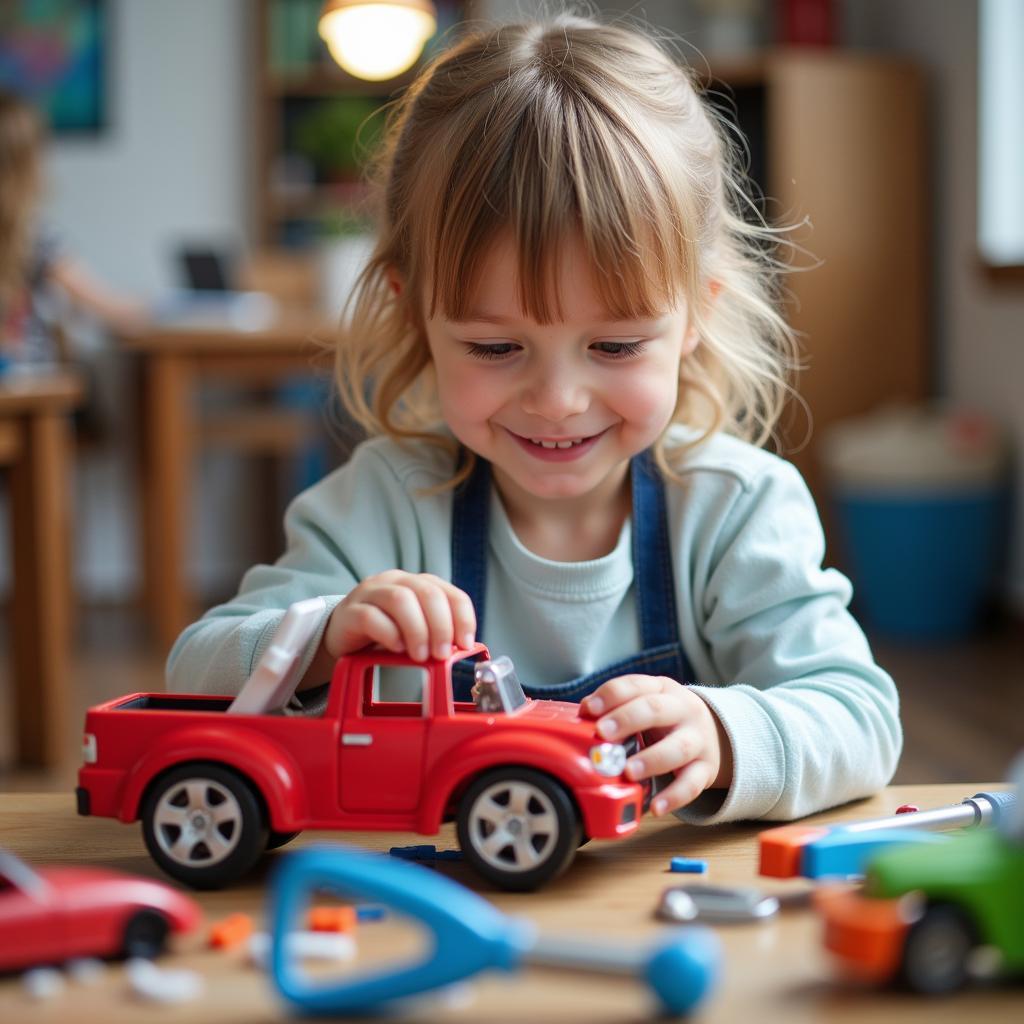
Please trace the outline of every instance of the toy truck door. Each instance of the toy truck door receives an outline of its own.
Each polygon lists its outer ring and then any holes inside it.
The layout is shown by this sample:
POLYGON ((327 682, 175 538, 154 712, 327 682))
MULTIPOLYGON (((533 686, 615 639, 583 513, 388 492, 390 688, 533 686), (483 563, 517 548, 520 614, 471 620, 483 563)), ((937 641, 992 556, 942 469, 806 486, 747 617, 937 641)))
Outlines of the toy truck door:
POLYGON ((367 662, 358 680, 354 668, 349 691, 345 696, 341 728, 339 762, 339 789, 343 811, 351 813, 413 813, 419 801, 425 742, 430 720, 430 676, 427 670, 419 666, 397 666, 367 662))

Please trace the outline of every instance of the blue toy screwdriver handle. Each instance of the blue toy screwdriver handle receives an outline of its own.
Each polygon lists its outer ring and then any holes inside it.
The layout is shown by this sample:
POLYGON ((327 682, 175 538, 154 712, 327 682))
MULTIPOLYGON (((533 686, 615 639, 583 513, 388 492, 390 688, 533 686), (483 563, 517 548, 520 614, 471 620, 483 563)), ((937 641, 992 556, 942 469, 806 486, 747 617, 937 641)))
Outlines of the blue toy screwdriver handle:
POLYGON ((571 937, 539 936, 523 955, 523 961, 533 966, 570 969, 596 973, 629 975, 645 981, 660 1002, 662 1011, 675 1015, 684 1014, 696 1007, 713 988, 718 978, 721 950, 717 937, 708 929, 700 927, 686 927, 666 930, 654 944, 634 951, 571 937))

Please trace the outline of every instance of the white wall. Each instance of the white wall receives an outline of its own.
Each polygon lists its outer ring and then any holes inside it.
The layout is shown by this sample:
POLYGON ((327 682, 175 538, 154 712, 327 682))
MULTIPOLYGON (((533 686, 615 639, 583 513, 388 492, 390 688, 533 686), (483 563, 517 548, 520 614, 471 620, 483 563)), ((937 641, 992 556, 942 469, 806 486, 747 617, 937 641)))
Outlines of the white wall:
MULTIPOLYGON (((45 215, 64 239, 69 252, 112 285, 151 298, 179 283, 173 261, 175 245, 184 238, 244 241, 248 180, 246 165, 251 104, 246 93, 247 15, 256 5, 239 0, 111 0, 109 11, 108 128, 95 138, 54 140, 49 160, 50 194, 45 215)), ((132 383, 119 359, 105 357, 100 363, 103 403, 112 429, 120 435, 113 449, 83 454, 78 469, 75 548, 77 581, 85 598, 127 598, 137 591, 140 580, 132 383)), ((245 467, 227 457, 204 458, 194 514, 196 540, 188 571, 200 587, 223 587, 244 567, 247 536, 244 524, 226 523, 223 513, 245 467)))
POLYGON ((188 237, 242 239, 246 215, 245 128, 251 110, 245 94, 243 11, 251 6, 244 0, 115 0, 110 6, 109 128, 96 138, 55 141, 50 161, 51 197, 48 213, 76 254, 115 285, 152 294, 174 283, 172 255, 175 240, 188 237))

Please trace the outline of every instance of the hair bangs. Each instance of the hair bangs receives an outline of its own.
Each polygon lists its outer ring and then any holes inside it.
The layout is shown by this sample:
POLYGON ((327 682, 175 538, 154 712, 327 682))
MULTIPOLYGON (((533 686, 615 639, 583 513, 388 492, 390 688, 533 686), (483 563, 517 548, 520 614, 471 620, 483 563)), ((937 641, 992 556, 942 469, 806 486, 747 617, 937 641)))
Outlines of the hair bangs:
POLYGON ((460 320, 472 305, 476 280, 488 250, 503 234, 511 233, 517 254, 518 298, 522 313, 543 324, 563 318, 558 286, 559 272, 569 242, 581 240, 597 292, 604 298, 609 319, 639 319, 658 315, 674 305, 687 288, 688 253, 669 184, 659 172, 657 160, 609 110, 546 82, 536 82, 530 92, 530 103, 516 111, 492 108, 490 122, 509 126, 503 143, 488 160, 480 160, 480 140, 464 140, 464 153, 453 159, 450 180, 459 183, 438 216, 429 309, 460 320), (468 163, 475 168, 472 184, 459 168, 468 163))

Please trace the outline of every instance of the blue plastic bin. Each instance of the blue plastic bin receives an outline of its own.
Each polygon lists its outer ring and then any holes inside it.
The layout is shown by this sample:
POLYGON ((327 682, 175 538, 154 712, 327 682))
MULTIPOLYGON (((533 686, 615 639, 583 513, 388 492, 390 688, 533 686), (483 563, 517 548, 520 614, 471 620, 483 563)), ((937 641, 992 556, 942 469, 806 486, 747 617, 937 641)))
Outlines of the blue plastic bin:
POLYGON ((839 540, 854 587, 854 608, 870 630, 892 637, 933 642, 965 636, 977 622, 1000 576, 1008 547, 1009 463, 1005 432, 987 416, 974 410, 927 405, 885 407, 831 426, 824 436, 824 455, 839 540))
POLYGON ((838 491, 834 500, 860 616, 870 629, 893 637, 931 641, 962 636, 972 631, 991 591, 1003 553, 1008 496, 1005 488, 993 488, 971 493, 930 494, 863 493, 838 491))

